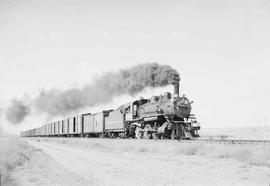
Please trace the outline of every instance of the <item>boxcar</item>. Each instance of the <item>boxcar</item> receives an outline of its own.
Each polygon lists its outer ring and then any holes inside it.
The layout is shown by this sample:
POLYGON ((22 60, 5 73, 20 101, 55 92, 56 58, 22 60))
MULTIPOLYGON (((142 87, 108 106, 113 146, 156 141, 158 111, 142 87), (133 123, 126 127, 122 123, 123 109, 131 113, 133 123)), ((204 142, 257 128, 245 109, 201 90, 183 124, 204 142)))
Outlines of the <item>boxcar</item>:
POLYGON ((73 135, 77 135, 78 133, 78 117, 76 116, 74 117, 72 117, 68 118, 68 122, 69 120, 68 125, 69 125, 68 130, 68 134, 73 135))
POLYGON ((105 120, 105 116, 106 118, 111 110, 106 110, 101 112, 93 114, 83 114, 82 117, 82 130, 84 134, 89 135, 96 135, 103 134, 104 130, 105 120))
POLYGON ((81 114, 77 116, 78 128, 78 134, 81 135, 83 134, 83 121, 82 114, 81 114))
POLYGON ((26 131, 25 134, 26 137, 30 136, 29 135, 29 131, 26 131))
POLYGON ((45 127, 45 136, 48 136, 48 124, 46 124, 45 127))
POLYGON ((46 134, 46 126, 44 124, 42 127, 42 136, 45 136, 46 134))
POLYGON ((57 134, 56 129, 57 127, 56 122, 54 122, 52 123, 53 129, 52 127, 53 133, 53 135, 56 136, 57 134))
POLYGON ((50 123, 50 127, 51 133, 50 131, 51 136, 54 136, 54 123, 52 123, 54 122, 50 123))
POLYGON ((49 137, 51 134, 51 124, 50 123, 48 124, 47 125, 48 130, 47 133, 49 137))
POLYGON ((55 136, 58 136, 59 134, 59 123, 58 122, 54 122, 54 126, 55 136))
POLYGON ((51 125, 51 136, 54 136, 55 132, 54 134, 54 122, 52 122, 51 125))
POLYGON ((36 129, 32 129, 30 130, 29 131, 29 136, 34 137, 35 135, 35 133, 36 129))
POLYGON ((63 120, 62 131, 62 135, 68 135, 68 134, 69 128, 68 130, 69 124, 69 119, 67 118, 63 120))
POLYGON ((39 128, 36 128, 35 131, 34 137, 35 135, 35 137, 38 136, 39 132, 39 128))
POLYGON ((51 134, 51 124, 50 123, 48 124, 47 125, 48 130, 47 133, 49 137, 51 134))
POLYGON ((84 134, 93 133, 94 129, 93 131, 93 118, 91 114, 89 113, 87 114, 83 114, 82 117, 82 129, 84 134))
POLYGON ((59 121, 58 120, 59 129, 58 134, 61 136, 63 133, 63 120, 59 121))
POLYGON ((36 128, 36 131, 35 136, 40 136, 41 131, 40 133, 41 129, 41 127, 37 127, 39 128, 36 128))

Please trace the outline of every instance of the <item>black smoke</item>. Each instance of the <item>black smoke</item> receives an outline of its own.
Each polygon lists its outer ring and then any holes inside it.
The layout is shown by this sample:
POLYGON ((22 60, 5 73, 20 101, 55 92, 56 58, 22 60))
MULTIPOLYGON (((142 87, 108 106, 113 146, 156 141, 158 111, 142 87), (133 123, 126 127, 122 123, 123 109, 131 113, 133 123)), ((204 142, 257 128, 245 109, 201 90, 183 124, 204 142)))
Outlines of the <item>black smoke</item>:
POLYGON ((22 122, 29 113, 30 115, 31 107, 23 101, 22 100, 14 99, 11 101, 11 105, 7 108, 6 112, 6 116, 7 120, 11 122, 13 124, 18 124, 22 122))
POLYGON ((59 115, 63 115, 67 114, 71 112, 87 106, 94 106, 98 104, 102 104, 106 103, 110 101, 116 96, 127 94, 133 96, 147 87, 160 87, 165 86, 172 83, 174 76, 180 77, 177 71, 171 67, 167 65, 160 65, 156 63, 149 63, 147 64, 142 64, 126 69, 119 70, 118 72, 113 73, 111 72, 105 73, 97 78, 94 83, 90 85, 86 85, 80 89, 75 88, 60 92, 53 90, 46 91, 42 91, 36 99, 35 98, 34 105, 39 111, 47 113, 52 116, 59 115))
MULTIPOLYGON (((48 116, 55 116, 66 115, 72 112, 86 107, 90 107, 109 102, 116 96, 127 94, 133 96, 147 87, 162 87, 171 84, 174 78, 179 77, 179 73, 171 67, 167 65, 160 65, 156 63, 149 63, 145 64, 141 64, 127 69, 123 69, 113 73, 109 72, 105 73, 98 77, 96 79, 92 84, 88 84, 81 88, 72 88, 64 91, 54 90, 44 90, 40 92, 38 96, 31 101, 33 107, 39 112, 48 114, 48 116)), ((6 113, 6 117, 11 123, 16 124, 22 122, 24 119, 31 111, 30 107, 22 101, 15 99, 12 102, 6 113)), ((124 103, 119 102, 119 105, 124 103)))

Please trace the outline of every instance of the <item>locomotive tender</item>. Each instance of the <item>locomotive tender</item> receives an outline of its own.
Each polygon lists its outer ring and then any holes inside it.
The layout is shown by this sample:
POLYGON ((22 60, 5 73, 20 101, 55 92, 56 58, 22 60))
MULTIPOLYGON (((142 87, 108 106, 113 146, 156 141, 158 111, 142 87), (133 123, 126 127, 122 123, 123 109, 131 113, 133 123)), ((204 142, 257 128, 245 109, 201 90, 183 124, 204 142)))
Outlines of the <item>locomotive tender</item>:
POLYGON ((191 112, 191 106, 192 102, 188 100, 185 96, 179 96, 179 77, 175 77, 173 82, 174 88, 174 94, 172 95, 168 92, 161 96, 153 96, 149 99, 144 99, 142 98, 129 103, 125 104, 114 110, 104 110, 98 113, 93 114, 89 113, 82 114, 62 120, 53 122, 42 126, 41 127, 21 132, 21 137, 32 137, 36 136, 40 137, 44 136, 51 137, 107 137, 114 138, 119 137, 123 138, 154 139, 189 139, 199 137, 198 132, 200 129, 195 117, 191 112))

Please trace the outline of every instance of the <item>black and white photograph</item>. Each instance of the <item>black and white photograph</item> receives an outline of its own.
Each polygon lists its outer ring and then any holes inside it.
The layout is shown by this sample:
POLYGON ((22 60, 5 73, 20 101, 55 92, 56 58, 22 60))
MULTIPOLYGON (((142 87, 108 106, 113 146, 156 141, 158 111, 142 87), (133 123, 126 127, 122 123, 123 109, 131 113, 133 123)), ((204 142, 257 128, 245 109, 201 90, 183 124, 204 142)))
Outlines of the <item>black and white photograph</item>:
POLYGON ((0 0, 0 186, 175 186, 270 186, 270 0, 63 0, 0 0))

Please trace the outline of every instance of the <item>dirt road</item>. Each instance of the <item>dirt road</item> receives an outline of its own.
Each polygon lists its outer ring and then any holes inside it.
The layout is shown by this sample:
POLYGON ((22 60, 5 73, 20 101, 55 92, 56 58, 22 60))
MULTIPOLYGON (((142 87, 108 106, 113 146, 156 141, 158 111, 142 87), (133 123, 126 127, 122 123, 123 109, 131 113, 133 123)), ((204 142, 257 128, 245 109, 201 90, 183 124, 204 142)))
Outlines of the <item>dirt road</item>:
POLYGON ((261 185, 268 186, 270 182, 270 173, 269 169, 264 167, 246 166, 245 164, 229 159, 212 159, 199 156, 171 155, 167 155, 155 153, 143 152, 139 153, 129 152, 115 152, 100 148, 92 149, 71 146, 68 144, 62 144, 50 142, 33 140, 27 140, 31 145, 41 150, 26 164, 15 171, 14 177, 20 185, 113 185, 137 185, 151 185, 155 186, 160 185, 181 185, 185 186, 208 185, 206 186, 215 185, 253 185, 261 185))

